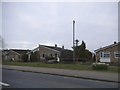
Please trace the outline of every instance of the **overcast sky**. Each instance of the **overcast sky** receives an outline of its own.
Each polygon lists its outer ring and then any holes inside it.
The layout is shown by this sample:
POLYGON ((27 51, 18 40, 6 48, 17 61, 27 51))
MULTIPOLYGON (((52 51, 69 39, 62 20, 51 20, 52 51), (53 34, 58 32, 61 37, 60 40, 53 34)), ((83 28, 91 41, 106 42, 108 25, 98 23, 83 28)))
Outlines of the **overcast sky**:
POLYGON ((6 48, 10 48, 8 49, 15 48, 28 49, 32 49, 38 46, 38 44, 47 45, 52 45, 54 46, 56 44, 61 47, 63 44, 67 49, 71 49, 72 45, 72 21, 75 20, 75 30, 76 36, 74 37, 80 41, 79 43, 80 45, 83 39, 88 47, 86 48, 93 52, 94 50, 107 45, 111 44, 115 41, 118 41, 118 3, 116 2, 87 2, 60 2, 56 3, 50 2, 31 2, 33 3, 27 2, 28 3, 22 2, 23 3, 17 2, 6 2, 2 3, 2 35, 6 44, 6 48))

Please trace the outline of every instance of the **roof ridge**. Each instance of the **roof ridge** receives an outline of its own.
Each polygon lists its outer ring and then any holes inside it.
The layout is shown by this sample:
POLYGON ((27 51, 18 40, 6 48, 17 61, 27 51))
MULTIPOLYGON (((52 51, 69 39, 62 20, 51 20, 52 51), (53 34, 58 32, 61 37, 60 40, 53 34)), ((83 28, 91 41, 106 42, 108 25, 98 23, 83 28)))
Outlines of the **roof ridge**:
POLYGON ((20 55, 21 54, 15 51, 10 49, 10 51, 14 52, 15 53, 20 55))
POLYGON ((119 41, 118 43, 107 45, 98 49, 94 50, 96 52, 101 50, 102 48, 102 50, 110 47, 113 47, 120 44, 119 41))

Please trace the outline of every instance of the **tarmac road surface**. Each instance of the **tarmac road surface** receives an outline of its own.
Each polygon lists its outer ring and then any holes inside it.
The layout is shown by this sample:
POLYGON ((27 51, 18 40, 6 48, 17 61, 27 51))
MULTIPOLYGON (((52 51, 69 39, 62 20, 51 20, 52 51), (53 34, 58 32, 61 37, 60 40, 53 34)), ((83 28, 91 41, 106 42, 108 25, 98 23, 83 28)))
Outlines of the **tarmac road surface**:
POLYGON ((3 79, 2 83, 4 83, 9 86, 2 85, 4 89, 5 88, 118 88, 118 83, 110 82, 99 81, 86 79, 75 78, 69 77, 60 76, 54 75, 44 74, 38 73, 28 72, 24 72, 20 71, 12 70, 3 69, 3 79))

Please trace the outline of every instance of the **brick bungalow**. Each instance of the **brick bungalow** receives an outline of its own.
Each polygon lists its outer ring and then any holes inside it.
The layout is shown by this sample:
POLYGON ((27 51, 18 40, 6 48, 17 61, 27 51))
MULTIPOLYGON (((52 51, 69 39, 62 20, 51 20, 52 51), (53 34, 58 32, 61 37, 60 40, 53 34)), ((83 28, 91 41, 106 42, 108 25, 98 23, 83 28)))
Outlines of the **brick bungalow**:
POLYGON ((22 59, 22 55, 25 54, 31 50, 27 50, 15 49, 5 49, 7 50, 2 50, 2 59, 5 61, 21 61, 22 59))
POLYGON ((36 48, 27 53, 28 55, 28 60, 31 61, 31 55, 36 53, 35 58, 36 56, 37 61, 42 61, 40 62, 44 61, 43 62, 48 58, 50 59, 50 58, 55 60, 59 62, 62 60, 64 59, 62 58, 68 58, 71 56, 72 56, 71 50, 64 49, 64 46, 60 47, 59 46, 58 48, 56 43, 55 46, 52 46, 40 45, 36 48), (71 54, 70 56, 68 57, 67 57, 63 56, 66 54, 64 53, 68 54, 71 53, 71 54))
POLYGON ((118 63, 120 59, 120 42, 116 43, 115 41, 114 44, 109 45, 98 49, 96 51, 95 49, 96 57, 96 62, 103 62, 114 63, 118 63))

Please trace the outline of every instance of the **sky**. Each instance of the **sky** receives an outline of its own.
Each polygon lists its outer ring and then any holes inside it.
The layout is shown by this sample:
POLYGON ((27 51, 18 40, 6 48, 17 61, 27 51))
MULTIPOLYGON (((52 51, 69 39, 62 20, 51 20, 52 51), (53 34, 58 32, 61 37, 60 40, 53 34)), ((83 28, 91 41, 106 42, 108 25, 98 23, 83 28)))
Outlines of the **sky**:
POLYGON ((54 46, 56 44, 60 47, 64 46, 67 49, 72 49, 73 44, 72 46, 73 39, 72 41, 73 36, 72 31, 73 33, 73 20, 75 20, 75 38, 79 40, 79 46, 83 40, 86 44, 87 49, 93 52, 97 49, 104 46, 115 43, 114 42, 114 41, 118 41, 118 3, 116 2, 3 2, 2 5, 2 37, 5 43, 5 48, 12 49, 10 48, 19 49, 33 49, 38 46, 38 44, 54 46))

